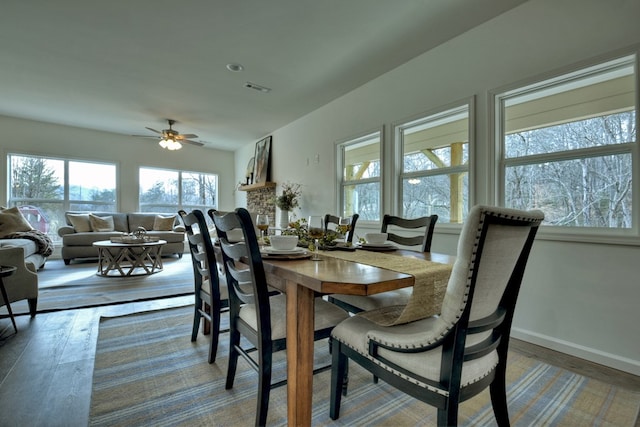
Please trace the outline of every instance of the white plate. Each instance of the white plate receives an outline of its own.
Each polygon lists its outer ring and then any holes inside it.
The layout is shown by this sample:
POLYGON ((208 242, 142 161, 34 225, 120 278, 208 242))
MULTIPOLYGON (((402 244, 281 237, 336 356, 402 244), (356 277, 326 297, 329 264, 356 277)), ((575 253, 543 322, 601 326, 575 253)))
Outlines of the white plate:
POLYGON ((362 247, 375 248, 387 248, 394 247, 394 245, 390 243, 386 242, 381 244, 368 243, 364 243, 363 242, 362 247))
POLYGON ((306 249, 299 247, 289 250, 278 250, 271 247, 265 247, 263 251, 264 253, 274 255, 285 255, 298 254, 305 253, 306 249))

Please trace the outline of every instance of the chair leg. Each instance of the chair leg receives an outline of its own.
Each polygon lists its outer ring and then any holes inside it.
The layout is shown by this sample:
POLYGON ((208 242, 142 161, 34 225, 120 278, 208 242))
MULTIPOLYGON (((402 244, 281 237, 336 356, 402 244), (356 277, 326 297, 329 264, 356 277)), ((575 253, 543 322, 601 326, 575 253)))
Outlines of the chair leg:
POLYGON ((271 349, 265 352, 265 349, 260 349, 262 353, 260 357, 259 381, 257 401, 256 426, 265 426, 268 412, 272 373, 272 354, 271 349))
POLYGON ((28 299, 28 303, 30 315, 31 318, 35 318, 37 311, 37 298, 30 298, 32 299, 28 299))
POLYGON ((510 425, 506 393, 506 376, 505 369, 501 369, 499 365, 496 372, 496 376, 490 386, 490 392, 493 410, 498 426, 503 427, 509 427, 510 425))
POLYGON ((191 342, 195 342, 197 339, 197 337, 199 329, 201 317, 202 317, 200 311, 199 311, 202 304, 202 303, 197 301, 194 305, 194 314, 192 330, 191 338, 191 342))
MULTIPOLYGON (((206 318, 203 325, 203 335, 209 335, 211 332, 211 324, 206 318)), ((211 306, 207 303, 203 301, 202 303, 203 311, 208 312, 206 313, 211 313, 211 306)))
POLYGON ((458 416, 458 410, 459 404, 449 399, 445 408, 438 408, 437 415, 437 423, 438 427, 444 427, 457 426, 458 416))
POLYGON ((227 376, 225 387, 225 389, 232 389, 238 361, 239 353, 237 347, 240 343, 240 333, 236 330, 232 328, 230 332, 230 344, 228 365, 227 376))
POLYGON ((214 310, 209 307, 210 311, 209 314, 212 320, 211 323, 211 339, 209 351, 208 361, 210 364, 215 362, 217 351, 219 338, 220 324, 220 317, 221 317, 219 309, 214 310))
POLYGON ((333 421, 339 418, 340 407, 346 373, 346 367, 349 359, 341 351, 342 344, 335 339, 333 345, 332 358, 331 385, 330 398, 330 417, 333 421))

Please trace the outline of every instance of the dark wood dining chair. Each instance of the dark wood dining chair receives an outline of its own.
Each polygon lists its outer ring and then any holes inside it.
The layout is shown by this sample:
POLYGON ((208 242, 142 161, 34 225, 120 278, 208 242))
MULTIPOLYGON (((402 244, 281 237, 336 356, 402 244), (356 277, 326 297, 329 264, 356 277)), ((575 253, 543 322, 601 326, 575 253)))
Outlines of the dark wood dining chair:
POLYGON ((430 252, 432 239, 435 226, 438 219, 438 215, 425 216, 411 219, 385 214, 383 217, 381 232, 388 233, 388 240, 404 246, 420 246, 420 251, 425 252, 430 252), (422 235, 408 236, 397 234, 397 228, 404 230, 414 230, 424 228, 424 232, 422 235))
MULTIPOLYGON (((286 349, 286 295, 281 293, 274 295, 270 293, 255 231, 249 212, 243 208, 239 208, 232 212, 224 213, 209 209, 209 215, 213 218, 220 242, 229 289, 230 313, 230 351, 225 389, 232 389, 239 356, 243 357, 259 374, 256 416, 255 424, 261 426, 265 425, 268 412, 270 389, 286 384, 286 379, 272 384, 272 353, 286 349), (227 235, 230 231, 239 228, 243 231, 244 240, 236 243, 229 242, 227 235), (249 342, 252 347, 243 346, 241 335, 249 342), (252 357, 255 352, 258 356, 252 357)), ((315 298, 315 325, 314 340, 326 339, 335 325, 349 317, 348 313, 336 306, 319 298, 315 298)))
POLYGON ((220 333, 225 331, 220 331, 221 311, 228 311, 229 302, 226 280, 224 276, 220 276, 212 242, 204 214, 199 210, 194 210, 189 213, 183 210, 177 211, 184 224, 192 261, 194 280, 194 292, 195 298, 193 323, 191 341, 196 341, 201 321, 204 317, 203 333, 211 335, 208 359, 209 363, 215 363, 220 333))
MULTIPOLYGON (((387 232, 389 240, 404 246, 412 246, 419 247, 422 252, 429 252, 431 248, 431 244, 435 226, 438 219, 437 215, 426 216, 417 218, 408 219, 386 214, 383 218, 381 232, 387 232), (424 232, 420 235, 408 236, 398 234, 398 228, 413 231, 424 228, 424 232), (396 231, 395 233, 390 230, 396 231)), ((400 289, 367 296, 331 294, 328 298, 329 301, 352 313, 356 313, 394 305, 406 305, 412 293, 412 288, 400 289)))
MULTIPOLYGON (((353 242, 353 236, 354 238, 356 224, 359 217, 359 214, 356 213, 351 216, 351 221, 350 228, 347 234, 346 238, 349 243, 353 242)), ((329 231, 329 224, 339 225, 340 217, 330 214, 325 214, 325 232, 329 231)))
POLYGON ((493 409, 498 425, 509 426, 505 378, 509 340, 513 314, 526 265, 538 228, 544 217, 542 211, 523 211, 486 206, 475 206, 471 210, 460 235, 456 258, 440 314, 401 325, 381 326, 375 323, 375 311, 349 318, 338 325, 332 332, 333 342, 330 417, 335 420, 339 417, 345 375, 348 359, 352 360, 389 384, 409 395, 437 408, 437 422, 439 426, 457 426, 459 405, 489 387, 493 409))

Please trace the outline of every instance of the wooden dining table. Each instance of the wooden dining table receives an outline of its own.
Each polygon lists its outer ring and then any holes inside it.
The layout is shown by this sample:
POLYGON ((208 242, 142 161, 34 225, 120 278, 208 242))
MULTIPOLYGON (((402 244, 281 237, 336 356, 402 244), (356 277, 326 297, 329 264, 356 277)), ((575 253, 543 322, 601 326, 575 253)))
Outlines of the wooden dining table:
MULTIPOLYGON (((349 261, 322 255, 320 250, 322 261, 313 261, 308 259, 298 260, 276 260, 264 258, 263 262, 268 284, 286 293, 287 349, 287 401, 289 426, 310 426, 312 414, 313 361, 314 349, 314 298, 326 294, 370 295, 414 285, 414 276, 353 261, 349 261)), ((399 256, 412 257, 440 263, 453 264, 454 256, 442 254, 398 250, 392 253, 399 256)))

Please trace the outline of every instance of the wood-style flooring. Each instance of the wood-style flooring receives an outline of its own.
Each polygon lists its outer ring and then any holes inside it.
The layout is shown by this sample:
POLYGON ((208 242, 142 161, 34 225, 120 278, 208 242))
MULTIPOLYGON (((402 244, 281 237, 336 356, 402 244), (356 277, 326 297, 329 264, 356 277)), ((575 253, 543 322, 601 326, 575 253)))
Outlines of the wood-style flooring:
MULTIPOLYGON (((193 302, 193 297, 180 297, 140 303, 131 303, 91 309, 71 310, 37 315, 35 319, 25 316, 17 316, 18 333, 14 334, 10 319, 0 318, 0 426, 84 426, 88 424, 95 352, 100 316, 116 316, 137 312, 189 304, 193 302)), ((635 376, 517 340, 512 340, 511 348, 554 365, 603 381, 631 389, 640 390, 640 377, 635 376)), ((640 427, 640 420, 636 419, 635 426, 640 427)))

